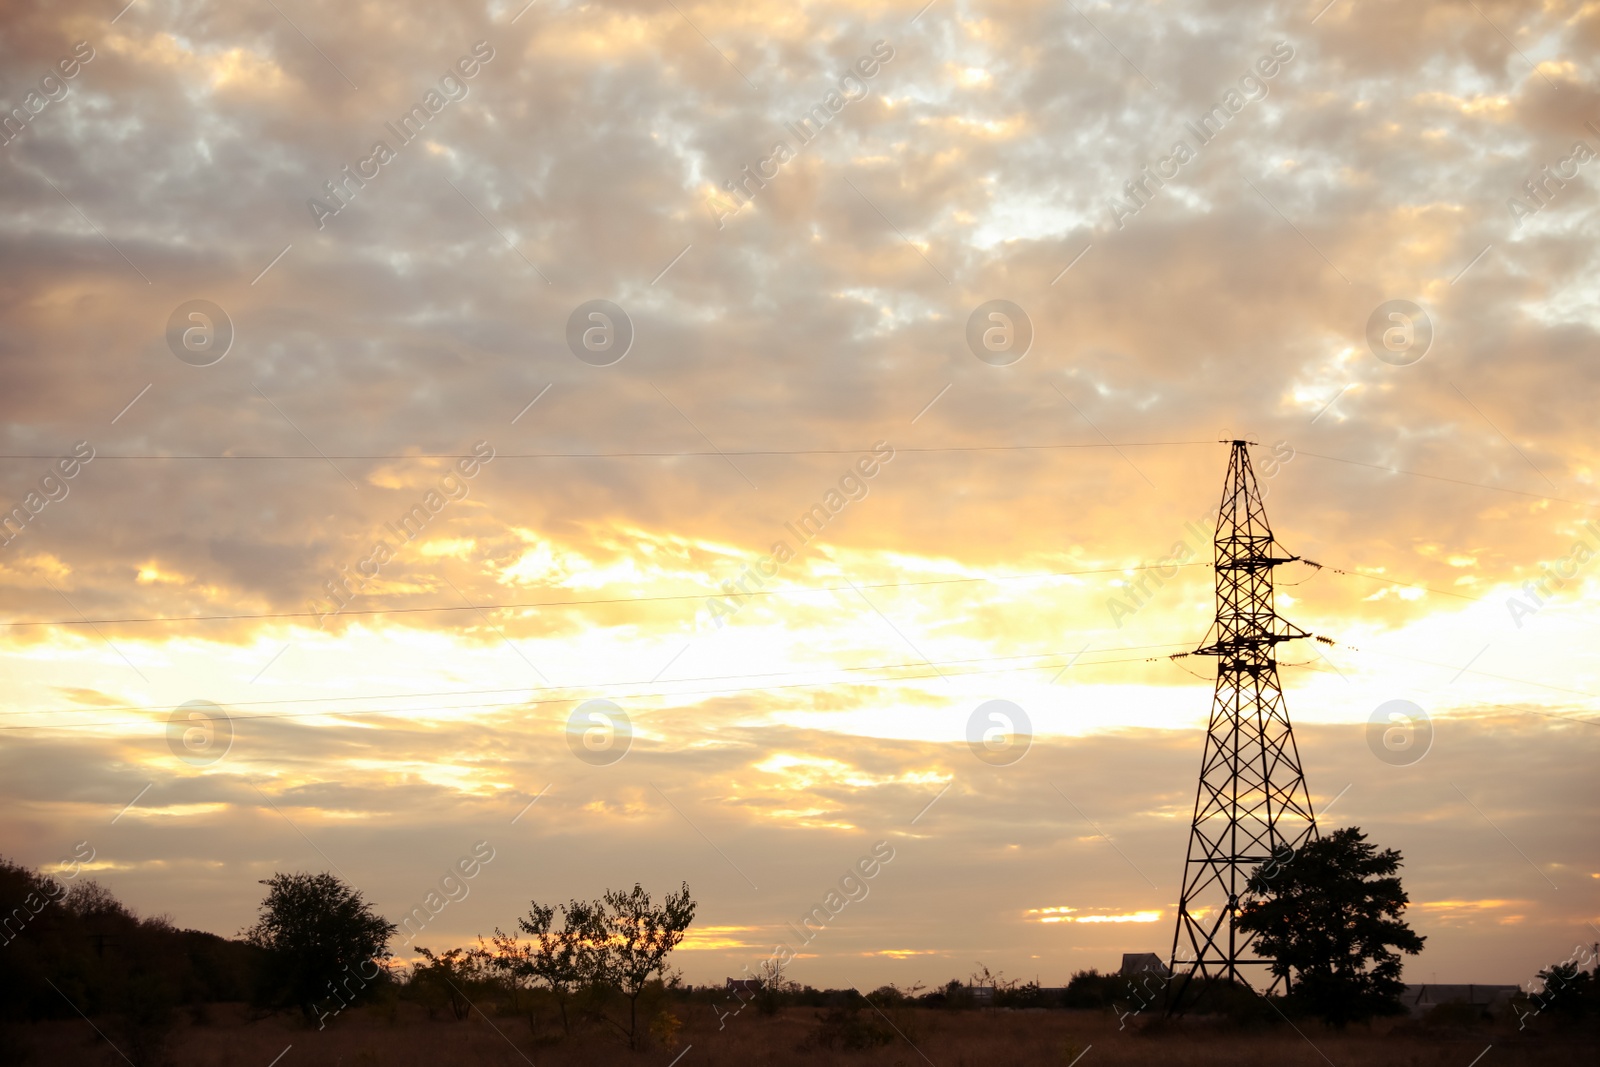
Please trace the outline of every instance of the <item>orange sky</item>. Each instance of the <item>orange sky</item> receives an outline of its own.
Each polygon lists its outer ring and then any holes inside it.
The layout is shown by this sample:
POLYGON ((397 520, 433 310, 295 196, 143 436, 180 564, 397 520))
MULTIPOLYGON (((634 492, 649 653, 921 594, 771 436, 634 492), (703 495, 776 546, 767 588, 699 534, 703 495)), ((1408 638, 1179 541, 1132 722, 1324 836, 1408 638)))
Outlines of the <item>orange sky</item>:
POLYGON ((1315 806, 1406 854, 1413 924, 1430 939, 1410 978, 1516 983, 1600 933, 1600 867, 1593 850, 1597 626, 1595 191, 1599 9, 1581 3, 1377 4, 890 4, 312 5, 270 7, 20 5, 0 46, 0 104, 24 109, 1 147, 7 380, 0 505, 19 508, 0 553, 5 594, 4 854, 49 869, 92 850, 87 869, 140 910, 231 935, 251 921, 260 878, 285 869, 335 869, 397 919, 433 891, 446 867, 486 840, 495 858, 415 939, 436 948, 511 925, 528 902, 690 881, 702 909, 679 963, 696 983, 751 968, 880 841, 894 857, 800 954, 790 976, 812 984, 948 980, 984 965, 1052 984, 1130 951, 1167 952, 1210 692, 1209 662, 1167 657, 1199 645, 1213 612, 1212 571, 1166 561, 1202 561, 1231 437, 1248 437, 1280 542, 1323 567, 1280 567, 1279 611, 1334 644, 1289 644, 1282 674, 1315 806), (1413 762, 1373 745, 1369 719, 1397 699, 1427 714, 1432 746, 1413 762), (997 699, 1023 710, 1029 747, 1014 763, 968 744, 997 699), (1008 349, 984 349, 988 301, 1008 301, 1008 349), (185 717, 194 700, 227 714, 220 731, 185 717))

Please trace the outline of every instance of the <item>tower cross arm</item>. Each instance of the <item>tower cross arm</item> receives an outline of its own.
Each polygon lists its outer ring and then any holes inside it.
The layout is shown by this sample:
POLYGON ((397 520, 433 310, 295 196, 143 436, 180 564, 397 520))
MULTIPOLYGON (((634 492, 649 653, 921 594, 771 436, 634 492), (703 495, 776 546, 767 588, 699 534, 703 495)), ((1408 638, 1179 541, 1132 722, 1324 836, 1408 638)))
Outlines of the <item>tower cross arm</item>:
POLYGON ((1224 560, 1213 564, 1217 570, 1257 570, 1264 569, 1287 563, 1299 561, 1302 557, 1296 556, 1289 556, 1281 557, 1248 555, 1233 559, 1224 560))

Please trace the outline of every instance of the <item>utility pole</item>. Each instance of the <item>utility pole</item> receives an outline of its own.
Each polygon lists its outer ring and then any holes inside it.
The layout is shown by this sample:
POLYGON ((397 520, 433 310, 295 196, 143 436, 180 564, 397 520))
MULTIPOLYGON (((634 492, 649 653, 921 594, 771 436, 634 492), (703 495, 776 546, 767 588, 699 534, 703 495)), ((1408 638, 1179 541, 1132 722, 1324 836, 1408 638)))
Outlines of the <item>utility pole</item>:
POLYGON ((1273 538, 1244 440, 1233 440, 1215 538, 1216 618, 1204 644, 1192 654, 1216 656, 1218 664, 1214 700, 1202 759, 1170 965, 1177 984, 1169 1012, 1181 1011, 1185 993, 1193 981, 1225 980, 1250 984, 1244 969, 1268 967, 1273 961, 1246 954, 1252 937, 1235 929, 1236 915, 1252 870, 1272 859, 1284 862, 1318 832, 1278 675, 1275 648, 1281 642, 1312 636, 1275 614, 1272 568, 1299 559, 1282 551, 1273 538))

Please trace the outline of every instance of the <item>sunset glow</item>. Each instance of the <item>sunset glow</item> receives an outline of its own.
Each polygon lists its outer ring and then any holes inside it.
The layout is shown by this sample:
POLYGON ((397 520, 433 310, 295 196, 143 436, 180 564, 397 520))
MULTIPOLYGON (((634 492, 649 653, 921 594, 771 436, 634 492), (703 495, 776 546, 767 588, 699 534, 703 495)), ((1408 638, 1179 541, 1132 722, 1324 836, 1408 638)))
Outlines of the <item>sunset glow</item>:
POLYGON ((6 130, 3 496, 4 855, 52 873, 75 863, 140 911, 230 936, 252 922, 262 880, 280 871, 336 871, 393 917, 413 907, 459 855, 486 839, 497 856, 420 943, 469 946, 541 902, 690 883, 701 910, 676 962, 695 984, 742 974, 788 940, 792 979, 814 985, 944 982, 986 965, 1055 985, 1135 951, 1169 955, 1216 662, 1196 655, 1216 612, 1211 536, 1231 439, 1246 439, 1278 541, 1299 559, 1276 568, 1278 612, 1318 637, 1276 649, 1318 826, 1356 826, 1404 854, 1411 923, 1430 940, 1418 969, 1462 982, 1524 982, 1600 924, 1594 841, 1600 688, 1600 295, 1596 282, 1600 118, 1596 4, 1274 4, 1244 17, 1225 4, 880 3, 179 5, 27 4, 6 16, 4 108, 79 54, 63 93, 6 130), (871 880, 850 873, 880 840, 895 854, 871 880), (795 933, 819 905, 829 920, 810 940, 795 933))

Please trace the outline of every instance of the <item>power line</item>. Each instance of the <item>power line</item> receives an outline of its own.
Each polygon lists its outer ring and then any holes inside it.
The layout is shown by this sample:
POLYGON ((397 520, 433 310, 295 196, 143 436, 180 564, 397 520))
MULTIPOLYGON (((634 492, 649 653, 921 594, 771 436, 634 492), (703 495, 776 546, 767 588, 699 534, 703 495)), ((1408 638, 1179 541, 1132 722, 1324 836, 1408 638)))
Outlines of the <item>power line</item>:
MULTIPOLYGON (((1325 569, 1336 574, 1364 578, 1410 588, 1420 589, 1428 592, 1476 602, 1484 602, 1485 598, 1475 597, 1463 594, 1437 589, 1421 584, 1402 581, 1360 571, 1354 571, 1325 565, 1302 557, 1300 561, 1321 571, 1325 569)), ((1294 585, 1303 583, 1288 583, 1294 585)))
MULTIPOLYGON (((498 603, 352 609, 330 612, 264 612, 182 616, 0 621, 0 627, 26 627, 141 624, 337 617, 491 610, 509 610, 735 598, 849 591, 850 586, 816 586, 744 591, 729 594, 722 591, 557 601, 521 601, 498 603)), ((1012 575, 993 575, 878 583, 859 583, 857 588, 872 589, 909 588, 953 584, 1041 580, 1051 578, 1213 566, 1208 560, 1186 563, 1144 564, 1012 575)), ((1302 559, 1311 566, 1345 576, 1359 577, 1472 601, 1485 599, 1368 573, 1342 569, 1302 559)))
MULTIPOLYGON (((496 453, 487 459, 611 459, 751 456, 812 456, 859 455, 875 451, 869 446, 844 449, 779 449, 583 452, 496 453)), ((370 460, 374 461, 486 459, 474 453, 348 454, 309 455, 271 454, 244 455, 222 454, 117 454, 97 453, 93 460, 134 461, 174 460, 201 461, 281 461, 370 460)), ((1212 441, 1147 441, 961 446, 896 446, 893 453, 951 453, 1182 446, 1217 443, 1212 441)), ((58 455, 0 454, 0 460, 56 460, 58 455)))
POLYGON ((1558 692, 1585 697, 1594 700, 1600 700, 1600 694, 1583 691, 1522 678, 1467 668, 1458 668, 1454 665, 1373 649, 1366 649, 1342 643, 1338 646, 1357 653, 1379 656, 1431 666, 1446 670, 1457 670, 1461 673, 1467 673, 1497 680, 1532 686, 1558 692))
MULTIPOLYGON (((576 683, 571 685, 527 686, 401 693, 285 698, 227 702, 228 707, 250 707, 305 703, 362 700, 403 700, 458 696, 476 696, 499 693, 526 693, 600 689, 612 686, 625 686, 641 684, 635 681, 620 682, 576 683)), ((917 660, 903 663, 850 666, 823 666, 753 674, 702 676, 667 680, 674 683, 733 680, 761 677, 773 677, 810 671, 849 671, 888 670, 927 665, 929 661, 917 660)), ((936 661, 934 665, 957 665, 971 663, 987 663, 1058 656, 1064 653, 1036 653, 995 657, 981 657, 936 661)), ((1140 646, 1118 646, 1089 650, 1088 655, 1112 652, 1140 651, 1181 646, 1189 642, 1167 642, 1140 646)), ((100 706, 95 710, 155 712, 171 710, 170 704, 100 706)), ((75 714, 87 709, 77 707, 38 711, 0 712, 0 716, 39 714, 75 714)), ((1090 661, 1091 666, 1103 661, 1090 661)))
MULTIPOLYGON (((944 677, 976 676, 1057 668, 1054 662, 1022 667, 1007 666, 993 669, 909 674, 858 681, 850 679, 774 685, 612 694, 618 700, 711 695, 759 690, 779 690, 912 681, 944 677)), ((228 702, 227 707, 252 707, 351 701, 415 700, 435 697, 472 696, 499 693, 594 691, 637 682, 575 684, 567 686, 500 688, 297 698, 228 702)), ((822 671, 845 672, 880 671, 1066 657, 1063 651, 1012 656, 815 668, 822 671)), ((230 721, 272 720, 399 714, 429 709, 406 708, 323 710, 280 714, 230 715, 230 721)), ((149 718, 105 722, 0 726, 0 730, 44 730, 149 725, 149 718)), ((455 711, 524 705, 534 707, 576 699, 564 696, 525 701, 517 700, 460 705, 441 705, 432 710, 455 711)), ((1600 695, 1515 677, 1467 669, 1467 673, 1598 699, 1600 695)), ((1086 654, 1164 649, 1188 645, 1187 641, 1135 646, 1118 646, 1072 654, 1067 665, 1071 666, 1086 654)), ((671 681, 685 683, 773 677, 806 672, 802 669, 747 675, 700 676, 671 681)), ((1170 662, 1182 667, 1169 657, 1158 655, 1084 661, 1086 667, 1134 663, 1170 662)), ((170 710, 171 704, 104 706, 92 710, 108 711, 159 712, 170 710)), ((72 715, 89 709, 79 707, 36 711, 0 712, 0 717, 28 715, 72 715)), ((1592 725, 1600 723, 1495 703, 1486 705, 1592 725)), ((1386 652, 1373 654, 1449 669, 1455 666, 1386 652)), ((1298 668, 1323 673, 1335 673, 1308 663, 1280 663, 1280 668, 1298 668)), ((1346 650, 1364 654, 1371 650, 1340 644, 1346 650)), ((1188 672, 1209 684, 1215 679, 1188 672)))
MULTIPOLYGON (((492 458, 534 460, 563 459, 594 460, 672 458, 710 458, 776 456, 832 456, 871 453, 871 447, 839 449, 771 449, 586 452, 550 452, 496 453, 492 458)), ((473 453, 349 454, 309 455, 273 454, 244 455, 222 454, 96 454, 95 461, 283 461, 322 462, 331 460, 381 461, 484 459, 473 453)), ((1140 447, 1166 447, 1216 444, 1210 440, 1174 440, 1166 441, 1062 443, 961 446, 897 446, 895 453, 931 454, 1030 451, 1140 447)), ((1301 450, 1295 454, 1363 468, 1526 497, 1589 507, 1600 507, 1600 502, 1545 495, 1496 485, 1301 450)), ((51 461, 61 457, 42 454, 0 454, 0 460, 51 461)))
POLYGON ((1600 503, 1550 496, 1483 483, 1354 460, 1301 450, 1297 450, 1296 454, 1344 464, 1431 480, 1484 489, 1542 500, 1568 503, 1588 507, 1600 507, 1600 503))
MULTIPOLYGON (((1361 654, 1372 654, 1405 661, 1419 663, 1444 669, 1456 669, 1460 673, 1469 673, 1508 682, 1528 685, 1600 700, 1599 695, 1522 678, 1456 667, 1452 664, 1445 664, 1413 657, 1364 649, 1351 645, 1341 643, 1338 647, 1361 654)), ((1480 706, 1501 708, 1522 713, 1529 713, 1568 722, 1575 722, 1600 726, 1600 722, 1576 717, 1578 713, 1563 715, 1526 708, 1519 708, 1495 702, 1486 702, 1480 706)), ((1283 666, 1297 666, 1323 673, 1336 673, 1308 664, 1283 664, 1283 666)))
MULTIPOLYGON (((870 447, 843 449, 769 449, 585 452, 552 452, 496 453, 491 459, 530 460, 574 459, 581 460, 787 456, 825 456, 870 454, 870 447)), ((224 454, 96 454, 96 461, 287 461, 291 462, 445 460, 484 459, 473 453, 349 454, 309 455, 273 454, 242 455, 224 454)), ((1209 440, 1175 440, 1169 441, 1060 443, 1012 445, 950 446, 906 446, 895 448, 895 453, 944 454, 1140 447, 1161 447, 1207 445, 1217 443, 1209 440)), ((1531 499, 1566 503, 1587 507, 1600 507, 1600 502, 1545 495, 1517 489, 1297 449, 1296 455, 1396 474, 1527 497, 1531 499)), ((0 460, 49 461, 61 458, 52 454, 0 454, 0 460)))
MULTIPOLYGON (((615 699, 665 698, 743 692, 757 689, 763 691, 863 684, 854 680, 846 680, 685 690, 680 692, 648 691, 613 695, 615 699)), ((428 709, 406 708, 325 711, 229 716, 229 721, 276 720, 412 713, 428 709)), ((1021 659, 1065 658, 1069 653, 1057 652, 1017 656, 941 661, 918 661, 902 664, 823 668, 835 671, 887 670, 913 667, 987 663, 1021 659)), ((983 670, 923 673, 865 680, 888 683, 947 677, 1008 673, 1057 668, 1060 664, 1053 662, 1024 667, 1009 666, 983 670)), ((159 720, 136 719, 105 722, 0 726, 0 731, 73 729, 160 724, 159 720)), ((551 697, 535 700, 502 701, 479 704, 441 706, 435 710, 453 711, 492 707, 530 706, 567 702, 572 697, 551 697)), ((276 703, 307 703, 314 700, 411 699, 427 694, 397 694, 392 696, 312 698, 284 701, 239 702, 230 706, 246 706, 276 703)), ((505 690, 459 691, 456 695, 496 692, 535 692, 553 690, 594 690, 613 685, 633 685, 628 682, 505 690)), ((1161 656, 1089 661, 1085 667, 1136 662, 1159 662, 1161 656)), ((684 682, 730 680, 764 676, 760 675, 714 676, 680 680, 684 682)), ((1125 651, 1175 647, 1178 642, 1095 651, 1125 651)), ((106 710, 132 710, 167 711, 170 705, 130 706, 106 710)), ((55 712, 12 712, 4 714, 71 714, 85 709, 69 709, 55 712)), ((771 672, 770 677, 804 672, 798 671, 771 672)))
MULTIPOLYGON (((0 622, 0 626, 16 627, 35 626, 108 625, 116 624, 254 620, 284 618, 321 618, 325 616, 344 616, 581 606, 685 600, 699 600, 848 591, 851 586, 818 586, 745 591, 729 594, 721 591, 680 594, 560 601, 518 602, 491 604, 356 609, 331 612, 271 612, 170 617, 130 617, 110 619, 32 620, 0 622)), ((1029 574, 964 577, 885 583, 859 583, 855 588, 881 589, 967 583, 1036 580, 1048 578, 1212 565, 1208 561, 1182 564, 1146 564, 1029 574)))

